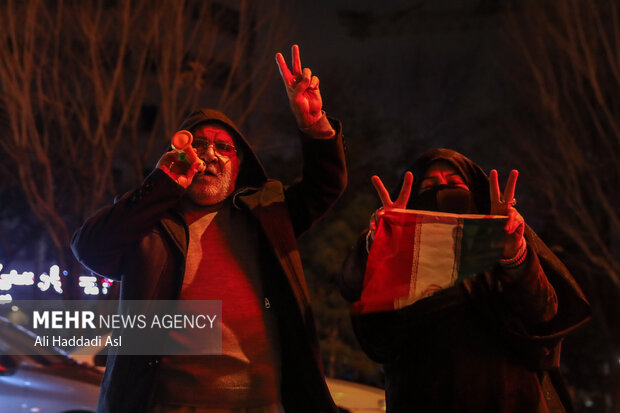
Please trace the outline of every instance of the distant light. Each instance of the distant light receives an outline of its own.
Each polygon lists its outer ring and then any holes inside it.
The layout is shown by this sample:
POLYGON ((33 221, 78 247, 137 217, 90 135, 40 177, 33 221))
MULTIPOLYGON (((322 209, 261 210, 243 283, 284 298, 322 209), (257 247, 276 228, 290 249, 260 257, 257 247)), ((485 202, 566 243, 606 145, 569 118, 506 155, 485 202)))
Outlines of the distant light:
POLYGON ((17 312, 19 309, 19 307, 14 305, 14 306, 11 307, 11 309, 13 312, 17 312))
POLYGON ((584 402, 585 406, 589 408, 593 406, 594 404, 594 402, 590 399, 586 399, 584 402))
POLYGON ((37 285, 41 291, 47 291, 51 285, 56 292, 60 294, 63 292, 60 277, 60 273, 58 265, 52 265, 50 268, 50 275, 44 274, 46 273, 40 275, 40 281, 37 285))
POLYGON ((97 277, 93 276, 79 276, 79 286, 83 288, 85 294, 90 295, 99 295, 99 289, 97 285, 97 277))
MULTIPOLYGON (((0 274, 0 290, 8 291, 15 285, 34 285, 34 273, 30 272, 24 272, 20 275, 16 270, 12 270, 8 273, 4 273, 0 274)), ((0 271, 4 267, 0 264, 0 271)))
MULTIPOLYGON (((114 282, 113 280, 99 276, 91 271, 90 276, 79 276, 79 286, 83 288, 84 294, 91 295, 108 294, 114 282), (98 286, 101 281, 101 288, 98 286)), ((10 291, 15 286, 30 286, 35 284, 35 274, 32 272, 25 271, 20 274, 16 270, 12 270, 7 273, 0 273, 0 292, 5 291, 10 291)), ((43 292, 48 291, 51 287, 57 293, 61 295, 63 291, 62 286, 61 272, 58 265, 51 265, 49 273, 43 272, 39 277, 39 282, 35 285, 43 292)), ((0 304, 5 304, 10 303, 13 299, 10 294, 0 295, 0 304)), ((62 276, 69 276, 69 272, 63 269, 62 276)), ((0 272, 4 267, 0 263, 0 272)))
POLYGON ((113 284, 113 280, 107 278, 103 278, 101 281, 101 287, 102 285, 101 292, 105 295, 107 295, 109 291, 109 289, 113 284))

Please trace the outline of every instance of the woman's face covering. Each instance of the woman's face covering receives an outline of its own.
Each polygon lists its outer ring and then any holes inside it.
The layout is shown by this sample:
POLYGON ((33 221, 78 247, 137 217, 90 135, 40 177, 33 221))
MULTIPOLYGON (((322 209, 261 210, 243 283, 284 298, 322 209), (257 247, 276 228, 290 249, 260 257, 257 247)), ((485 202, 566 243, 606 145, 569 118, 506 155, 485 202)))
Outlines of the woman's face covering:
POLYGON ((434 161, 426 171, 422 180, 418 194, 423 192, 433 186, 442 185, 447 185, 468 190, 470 190, 459 173, 450 163, 443 161, 434 161))
POLYGON ((436 161, 431 164, 424 174, 418 192, 413 200, 413 209, 453 213, 477 213, 474 201, 473 196, 463 178, 458 172, 450 163, 443 161, 436 161))

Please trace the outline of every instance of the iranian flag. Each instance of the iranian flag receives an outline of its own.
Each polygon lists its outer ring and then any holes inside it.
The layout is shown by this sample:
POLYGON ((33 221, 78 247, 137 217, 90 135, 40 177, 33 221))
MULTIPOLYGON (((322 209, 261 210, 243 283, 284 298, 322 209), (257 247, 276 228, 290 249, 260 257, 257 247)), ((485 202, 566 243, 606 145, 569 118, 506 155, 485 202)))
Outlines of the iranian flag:
POLYGON ((507 221, 507 217, 490 215, 468 215, 401 209, 393 209, 385 212, 379 221, 377 230, 368 257, 361 299, 353 304, 352 312, 363 313, 393 310, 402 308, 439 290, 450 287, 468 276, 485 270, 493 266, 502 256, 505 234, 503 229, 507 221))

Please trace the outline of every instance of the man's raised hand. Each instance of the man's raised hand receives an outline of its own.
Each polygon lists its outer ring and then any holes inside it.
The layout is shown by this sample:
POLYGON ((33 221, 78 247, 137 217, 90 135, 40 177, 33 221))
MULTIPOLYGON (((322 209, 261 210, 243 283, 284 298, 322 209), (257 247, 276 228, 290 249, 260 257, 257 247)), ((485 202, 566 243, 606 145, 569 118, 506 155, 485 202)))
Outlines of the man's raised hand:
MULTIPOLYGON (((164 154, 157 163, 157 167, 163 171, 179 185, 186 189, 188 188, 198 170, 204 169, 202 161, 198 159, 191 164, 185 161, 179 159, 179 152, 175 151, 169 151, 164 154)), ((188 150, 196 151, 194 148, 190 146, 188 150)))
POLYGON ((298 45, 292 45, 292 73, 289 69, 281 53, 276 53, 276 61, 288 95, 290 106, 296 118, 299 128, 308 128, 322 117, 322 100, 319 88, 319 80, 317 76, 312 76, 312 71, 308 68, 302 69, 298 45))

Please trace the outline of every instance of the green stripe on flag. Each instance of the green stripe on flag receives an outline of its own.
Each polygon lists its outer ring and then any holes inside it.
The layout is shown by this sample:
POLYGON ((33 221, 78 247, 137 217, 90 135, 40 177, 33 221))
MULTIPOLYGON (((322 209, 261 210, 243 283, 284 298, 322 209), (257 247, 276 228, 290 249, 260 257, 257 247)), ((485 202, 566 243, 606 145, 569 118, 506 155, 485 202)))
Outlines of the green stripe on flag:
POLYGON ((503 217, 499 218, 466 218, 462 219, 462 235, 459 249, 459 256, 458 260, 459 264, 458 277, 459 280, 471 275, 488 269, 502 257, 504 245, 504 229, 507 219, 503 217))

